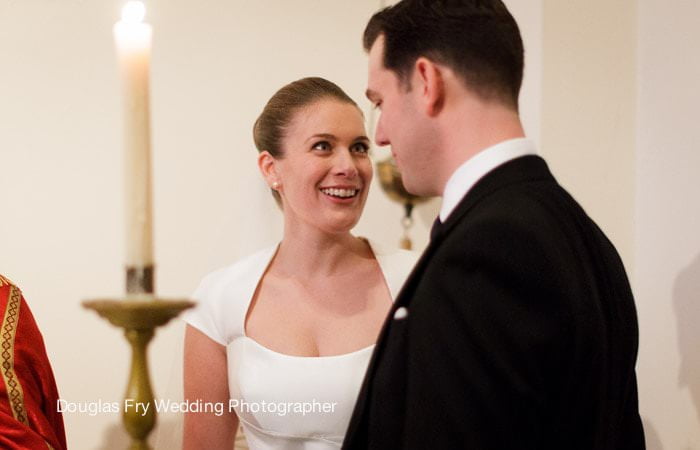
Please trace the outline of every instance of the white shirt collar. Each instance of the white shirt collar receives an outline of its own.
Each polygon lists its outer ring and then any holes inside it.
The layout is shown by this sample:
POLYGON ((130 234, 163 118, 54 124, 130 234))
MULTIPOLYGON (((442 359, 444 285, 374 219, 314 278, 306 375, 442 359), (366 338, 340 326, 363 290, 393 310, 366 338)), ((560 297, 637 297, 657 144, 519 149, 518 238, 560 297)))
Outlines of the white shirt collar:
POLYGON ((513 159, 527 155, 536 154, 534 143, 529 138, 517 138, 498 143, 481 151, 463 163, 452 175, 446 184, 439 216, 443 224, 462 199, 481 178, 497 167, 513 159))

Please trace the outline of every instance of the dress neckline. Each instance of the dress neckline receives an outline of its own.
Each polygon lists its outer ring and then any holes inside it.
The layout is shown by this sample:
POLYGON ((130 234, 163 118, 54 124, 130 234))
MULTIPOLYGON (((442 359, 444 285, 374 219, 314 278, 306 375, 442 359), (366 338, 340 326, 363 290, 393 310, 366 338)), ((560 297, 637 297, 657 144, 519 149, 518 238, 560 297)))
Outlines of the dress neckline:
POLYGON ((359 356, 371 350, 373 350, 376 345, 375 343, 357 350, 345 353, 334 355, 307 356, 299 355, 291 355, 273 350, 261 344, 254 339, 244 334, 238 338, 252 343, 256 347, 277 357, 288 359, 303 360, 309 361, 312 360, 328 360, 342 358, 349 358, 355 356, 359 356))
MULTIPOLYGON (((262 267, 262 271, 258 274, 257 281, 252 292, 248 297, 242 324, 240 337, 271 354, 281 357, 293 359, 308 360, 325 360, 342 357, 348 357, 365 352, 375 347, 376 343, 350 352, 334 355, 305 356, 301 355, 292 355, 275 351, 264 345, 247 335, 246 328, 246 321, 252 300, 263 278, 279 249, 280 243, 278 243, 269 250, 266 263, 262 267)), ((391 282, 387 276, 382 259, 382 254, 370 240, 364 237, 357 237, 367 243, 380 269, 385 286, 389 292, 391 303, 395 302, 391 282)))

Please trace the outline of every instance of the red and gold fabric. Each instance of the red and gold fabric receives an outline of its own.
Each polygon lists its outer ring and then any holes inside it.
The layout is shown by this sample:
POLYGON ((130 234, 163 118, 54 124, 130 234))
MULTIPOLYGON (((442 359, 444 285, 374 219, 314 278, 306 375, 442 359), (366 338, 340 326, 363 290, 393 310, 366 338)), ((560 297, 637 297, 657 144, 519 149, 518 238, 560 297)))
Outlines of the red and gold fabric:
POLYGON ((26 450, 43 449, 63 450, 67 447, 62 416, 57 410, 58 391, 41 334, 19 288, 0 274, 0 366, 0 448, 9 450, 20 449, 26 450))

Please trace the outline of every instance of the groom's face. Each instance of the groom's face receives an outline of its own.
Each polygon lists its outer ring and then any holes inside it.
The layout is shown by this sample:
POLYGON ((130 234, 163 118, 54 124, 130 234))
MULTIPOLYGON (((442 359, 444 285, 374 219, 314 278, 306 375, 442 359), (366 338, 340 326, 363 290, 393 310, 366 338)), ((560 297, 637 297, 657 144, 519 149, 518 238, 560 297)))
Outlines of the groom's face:
POLYGON ((374 139, 378 146, 391 145, 391 150, 402 176, 403 184, 409 192, 419 195, 433 195, 429 190, 431 172, 431 145, 426 127, 427 122, 420 109, 420 89, 411 88, 412 79, 402 83, 395 71, 387 69, 384 65, 384 36, 380 35, 371 47, 369 54, 369 67, 367 97, 381 112, 376 126, 374 139))

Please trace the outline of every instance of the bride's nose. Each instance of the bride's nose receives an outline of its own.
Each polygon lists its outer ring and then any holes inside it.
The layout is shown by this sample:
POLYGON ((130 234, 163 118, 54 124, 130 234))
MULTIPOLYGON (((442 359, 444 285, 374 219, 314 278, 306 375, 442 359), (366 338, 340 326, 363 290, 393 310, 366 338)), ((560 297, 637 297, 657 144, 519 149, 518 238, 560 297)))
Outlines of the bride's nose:
POLYGON ((336 153, 334 160, 333 172, 335 176, 336 175, 344 176, 348 178, 355 178, 358 174, 357 163, 355 159, 349 150, 344 150, 336 153))

